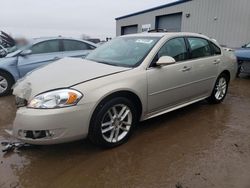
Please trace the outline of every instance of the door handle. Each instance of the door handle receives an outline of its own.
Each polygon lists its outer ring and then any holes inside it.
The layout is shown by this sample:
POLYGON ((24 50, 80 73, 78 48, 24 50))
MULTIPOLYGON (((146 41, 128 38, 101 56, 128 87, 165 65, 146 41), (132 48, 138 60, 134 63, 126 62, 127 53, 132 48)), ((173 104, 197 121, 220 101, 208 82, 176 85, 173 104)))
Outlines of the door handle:
POLYGON ((54 57, 53 60, 59 60, 61 58, 57 57, 54 57))
POLYGON ((222 61, 220 59, 216 59, 216 61, 215 59, 213 63, 216 65, 220 63, 222 61))
POLYGON ((186 72, 191 70, 193 68, 191 67, 184 66, 182 70, 182 72, 186 72))

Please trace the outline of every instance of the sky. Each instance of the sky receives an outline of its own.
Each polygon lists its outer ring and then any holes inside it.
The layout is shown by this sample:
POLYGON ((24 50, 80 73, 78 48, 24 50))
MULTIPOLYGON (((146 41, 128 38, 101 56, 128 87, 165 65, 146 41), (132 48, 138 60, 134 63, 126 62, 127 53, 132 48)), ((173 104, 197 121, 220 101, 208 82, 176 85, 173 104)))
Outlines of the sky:
POLYGON ((115 18, 121 16, 172 2, 177 0, 100 0, 0 0, 0 4, 1 8, 0 13, 0 29, 11 34, 15 37, 27 37, 29 38, 36 37, 55 36, 80 37, 84 34, 94 38, 99 38, 104 39, 107 37, 115 37, 115 18))

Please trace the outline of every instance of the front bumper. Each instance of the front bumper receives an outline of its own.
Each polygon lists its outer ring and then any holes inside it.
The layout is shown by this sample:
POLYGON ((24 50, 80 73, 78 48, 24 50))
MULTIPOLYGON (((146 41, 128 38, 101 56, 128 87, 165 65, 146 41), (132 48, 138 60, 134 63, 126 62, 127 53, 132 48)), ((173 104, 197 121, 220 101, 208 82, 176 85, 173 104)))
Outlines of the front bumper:
POLYGON ((77 106, 57 109, 31 109, 24 107, 18 109, 13 125, 12 135, 18 139, 26 143, 39 145, 43 145, 56 144, 73 141, 81 139, 86 138, 88 133, 90 117, 91 117, 91 109, 89 105, 81 105, 77 106))

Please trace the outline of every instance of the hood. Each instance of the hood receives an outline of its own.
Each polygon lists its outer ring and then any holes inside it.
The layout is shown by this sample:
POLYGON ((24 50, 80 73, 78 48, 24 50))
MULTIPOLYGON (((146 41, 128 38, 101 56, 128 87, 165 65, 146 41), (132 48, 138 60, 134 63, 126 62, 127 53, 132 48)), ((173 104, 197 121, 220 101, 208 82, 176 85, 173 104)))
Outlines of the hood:
POLYGON ((105 76, 131 69, 131 68, 118 67, 99 63, 91 61, 78 58, 65 58, 60 60, 43 67, 32 72, 27 74, 25 77, 21 79, 15 84, 13 93, 17 96, 28 100, 38 94, 44 92, 55 89, 69 87, 84 82, 88 81, 105 76))
POLYGON ((6 56, 7 57, 14 57, 18 55, 20 52, 21 54, 21 50, 16 50, 16 51, 8 53, 6 56))
POLYGON ((0 58, 0 68, 3 67, 8 66, 12 66, 13 65, 14 66, 17 60, 17 58, 15 57, 2 57, 4 58, 0 58))
POLYGON ((249 61, 250 59, 250 49, 248 48, 241 48, 243 49, 239 49, 235 51, 235 55, 237 56, 238 60, 240 60, 249 61))

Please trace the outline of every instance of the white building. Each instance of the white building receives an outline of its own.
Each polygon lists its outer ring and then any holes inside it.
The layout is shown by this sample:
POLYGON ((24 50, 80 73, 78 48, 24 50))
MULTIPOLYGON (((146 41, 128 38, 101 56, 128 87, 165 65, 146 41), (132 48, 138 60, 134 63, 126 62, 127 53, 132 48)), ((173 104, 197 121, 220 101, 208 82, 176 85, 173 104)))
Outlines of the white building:
POLYGON ((180 31, 201 33, 217 40, 222 45, 230 47, 239 47, 246 43, 250 42, 250 0, 180 0, 178 1, 157 7, 116 18, 116 30, 117 36, 127 34, 141 32, 150 29, 165 29, 169 31, 180 31))

